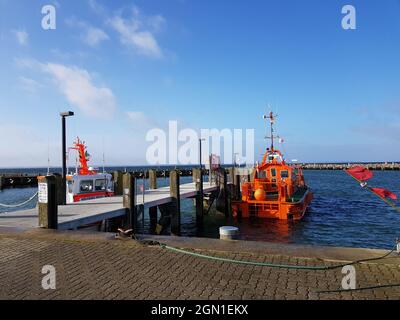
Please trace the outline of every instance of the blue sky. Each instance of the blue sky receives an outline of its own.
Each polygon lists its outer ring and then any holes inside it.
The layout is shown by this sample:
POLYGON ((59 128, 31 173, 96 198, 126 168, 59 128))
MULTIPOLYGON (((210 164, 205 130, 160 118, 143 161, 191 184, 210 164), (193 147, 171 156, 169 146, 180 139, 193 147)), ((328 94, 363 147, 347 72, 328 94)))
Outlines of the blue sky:
POLYGON ((256 140, 255 158, 259 159, 266 144, 262 115, 268 111, 267 103, 278 114, 277 131, 286 141, 281 147, 289 159, 303 161, 399 161, 400 109, 400 0, 370 1, 287 0, 279 1, 201 1, 177 0, 113 1, 21 1, 0 0, 0 167, 31 166, 47 166, 48 153, 53 167, 60 164, 60 123, 58 112, 73 109, 76 115, 68 120, 68 137, 70 144, 77 134, 87 142, 95 164, 101 164, 103 149, 107 165, 146 164, 146 132, 153 127, 165 128, 169 120, 178 120, 180 128, 254 128, 256 140), (356 8, 357 30, 345 30, 341 27, 342 7, 350 3, 356 8), (53 4, 56 9, 56 30, 42 30, 42 5, 53 4))

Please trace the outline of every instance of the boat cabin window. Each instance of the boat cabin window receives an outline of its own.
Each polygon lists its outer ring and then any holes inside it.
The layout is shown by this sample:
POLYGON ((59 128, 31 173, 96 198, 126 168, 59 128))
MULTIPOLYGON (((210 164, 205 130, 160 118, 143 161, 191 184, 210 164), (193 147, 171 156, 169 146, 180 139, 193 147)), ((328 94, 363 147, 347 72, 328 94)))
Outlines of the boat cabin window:
POLYGON ((260 170, 258 173, 258 178, 261 179, 265 179, 266 177, 266 171, 264 170, 260 170))
POLYGON ((281 178, 288 178, 289 177, 288 172, 288 170, 282 170, 281 172, 280 170, 281 178))
POLYGON ((276 177, 276 168, 271 168, 271 175, 272 177, 276 177))
POLYGON ((95 191, 102 191, 106 190, 106 180, 104 179, 96 179, 95 182, 95 191))
POLYGON ((84 180, 80 182, 80 192, 91 192, 93 189, 93 180, 84 180))

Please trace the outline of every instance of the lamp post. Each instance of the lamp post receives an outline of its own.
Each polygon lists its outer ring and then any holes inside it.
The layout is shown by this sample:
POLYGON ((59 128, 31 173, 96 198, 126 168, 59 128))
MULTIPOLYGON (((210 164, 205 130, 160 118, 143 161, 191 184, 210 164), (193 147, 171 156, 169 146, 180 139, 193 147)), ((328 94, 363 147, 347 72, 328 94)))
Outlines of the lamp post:
POLYGON ((63 196, 61 200, 61 204, 64 205, 66 204, 66 122, 65 118, 74 115, 74 112, 70 111, 65 111, 67 112, 61 112, 60 114, 62 122, 62 186, 61 188, 63 196))
POLYGON ((200 138, 199 141, 199 160, 200 170, 201 178, 200 182, 201 186, 201 190, 203 190, 203 178, 202 161, 202 141, 206 141, 205 140, 204 138, 200 138))

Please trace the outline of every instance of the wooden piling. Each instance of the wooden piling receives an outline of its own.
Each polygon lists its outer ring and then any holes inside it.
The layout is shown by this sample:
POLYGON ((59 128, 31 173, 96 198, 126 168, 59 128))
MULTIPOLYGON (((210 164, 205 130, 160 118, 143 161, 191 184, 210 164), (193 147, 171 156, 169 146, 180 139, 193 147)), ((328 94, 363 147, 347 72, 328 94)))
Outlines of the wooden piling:
POLYGON ((137 214, 136 201, 135 178, 132 173, 125 173, 122 180, 123 182, 123 207, 127 209, 128 220, 129 228, 135 231, 137 223, 137 214))
POLYGON ((203 176, 200 168, 194 168, 193 171, 193 182, 195 182, 196 188, 197 193, 195 198, 196 212, 196 223, 199 228, 203 225, 204 211, 204 205, 203 180, 203 176))
POLYGON ((57 191, 56 193, 57 199, 57 204, 59 205, 63 205, 61 204, 66 203, 66 194, 63 194, 64 189, 62 187, 63 180, 61 175, 57 173, 54 173, 56 187, 57 191))
POLYGON ((38 209, 39 223, 39 227, 51 229, 58 229, 58 212, 57 195, 56 178, 52 175, 48 176, 41 176, 38 185, 38 209))
POLYGON ((148 171, 149 175, 149 188, 152 189, 157 189, 157 171, 153 169, 152 169, 148 171))
MULTIPOLYGON (((157 227, 158 211, 157 206, 154 206, 149 208, 150 228, 150 233, 154 233, 155 232, 157 227)), ((152 189, 157 189, 157 171, 152 169, 150 170, 149 171, 149 188, 152 189)))
POLYGON ((235 188, 235 192, 234 196, 235 200, 240 200, 241 196, 241 177, 238 173, 237 175, 236 173, 234 181, 235 188))
POLYGON ((174 235, 179 236, 180 234, 181 221, 180 220, 180 176, 178 170, 172 170, 170 173, 170 195, 172 199, 171 204, 170 202, 169 210, 171 218, 171 234, 174 235))
POLYGON ((4 176, 2 175, 0 175, 0 190, 2 190, 4 185, 4 176))
POLYGON ((224 213, 226 218, 230 217, 229 216, 229 212, 230 212, 228 196, 229 195, 228 188, 227 174, 226 170, 223 170, 223 177, 224 201, 224 213))
POLYGON ((123 195, 123 172, 121 171, 115 171, 113 172, 114 190, 114 194, 117 195, 123 195))

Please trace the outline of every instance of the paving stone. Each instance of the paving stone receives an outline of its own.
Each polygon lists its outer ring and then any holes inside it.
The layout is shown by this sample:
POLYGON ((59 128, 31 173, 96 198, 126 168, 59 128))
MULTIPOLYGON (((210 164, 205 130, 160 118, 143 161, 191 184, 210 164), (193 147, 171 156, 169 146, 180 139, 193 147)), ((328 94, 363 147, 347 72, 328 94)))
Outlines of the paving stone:
MULTIPOLYGON (((0 235, 0 299, 269 299, 321 299, 325 300, 338 299, 400 299, 400 287, 339 293, 321 294, 317 290, 340 289, 342 277, 341 268, 325 271, 301 270, 293 270, 241 265, 204 259, 172 252, 158 247, 148 247, 129 241, 116 241, 94 240, 71 241, 58 236, 53 239, 45 237, 0 235), (52 265, 56 268, 56 290, 44 290, 41 286, 42 276, 42 267, 47 264, 52 265)), ((400 268, 397 264, 374 263, 357 265, 357 287, 400 282, 400 268)), ((196 250, 196 252, 239 260, 271 262, 281 264, 313 265, 334 264, 315 259, 298 258, 281 255, 255 254, 232 252, 214 252, 203 250, 196 250)))

